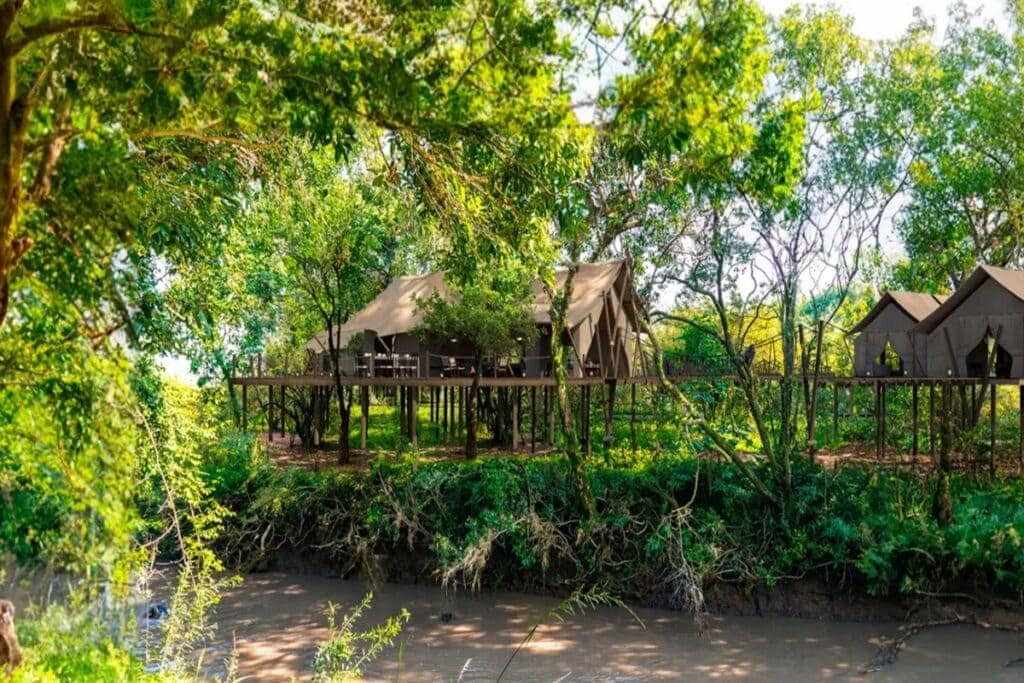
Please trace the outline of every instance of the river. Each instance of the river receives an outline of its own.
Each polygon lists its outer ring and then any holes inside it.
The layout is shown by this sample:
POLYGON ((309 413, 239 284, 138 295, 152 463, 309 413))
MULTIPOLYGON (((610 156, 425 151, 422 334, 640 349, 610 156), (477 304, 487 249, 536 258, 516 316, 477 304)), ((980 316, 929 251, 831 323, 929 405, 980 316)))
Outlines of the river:
MULTIPOLYGON (((527 682, 726 681, 796 681, 835 680, 951 682, 956 681, 1024 681, 1024 640, 1020 634, 957 624, 928 630, 910 639, 895 662, 867 675, 859 673, 877 653, 879 644, 899 633, 897 622, 861 623, 780 618, 711 616, 704 636, 698 635, 689 615, 661 609, 635 609, 642 626, 624 608, 602 607, 568 616, 562 621, 544 618, 560 602, 554 598, 506 592, 447 592, 435 586, 386 584, 375 589, 375 601, 363 625, 369 626, 405 607, 412 618, 400 637, 401 646, 389 649, 366 669, 365 680, 375 682, 494 681, 532 625, 544 621, 531 642, 515 657, 503 680, 527 682), (453 615, 449 623, 442 622, 444 612, 453 615)), ((369 587, 359 581, 302 574, 270 573, 249 575, 242 586, 226 594, 217 612, 218 638, 210 653, 214 659, 235 647, 240 677, 247 681, 309 680, 316 643, 327 636, 325 612, 329 600, 346 607, 356 604, 369 587)))

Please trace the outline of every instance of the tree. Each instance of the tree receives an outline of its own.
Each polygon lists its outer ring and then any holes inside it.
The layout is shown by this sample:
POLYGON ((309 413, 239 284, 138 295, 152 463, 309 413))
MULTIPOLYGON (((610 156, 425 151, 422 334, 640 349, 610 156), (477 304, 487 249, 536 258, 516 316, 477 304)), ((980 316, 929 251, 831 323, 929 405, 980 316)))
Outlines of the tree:
POLYGON ((473 350, 472 383, 466 399, 466 435, 465 455, 467 459, 475 458, 477 449, 477 401, 484 360, 487 356, 495 357, 514 354, 532 343, 536 338, 538 330, 529 305, 533 300, 528 280, 520 268, 498 266, 487 270, 488 274, 467 282, 451 284, 451 300, 436 292, 426 299, 418 302, 423 318, 415 333, 426 342, 455 339, 470 346, 473 350))
POLYGON ((938 291, 955 288, 979 264, 986 263, 1004 267, 1024 266, 1024 138, 1017 114, 1024 105, 1023 52, 1019 37, 1010 36, 992 23, 982 24, 961 4, 950 9, 948 34, 937 47, 933 40, 934 27, 922 20, 887 51, 873 99, 877 103, 870 122, 880 129, 897 128, 912 152, 902 156, 900 171, 909 175, 906 197, 893 221, 909 257, 898 274, 903 286, 938 291))
MULTIPOLYGON (((7 318, 11 293, 49 276, 47 260, 24 261, 31 248, 48 241, 61 253, 74 254, 96 272, 88 284, 102 291, 94 303, 100 314, 133 317, 140 303, 109 283, 122 277, 121 249, 135 246, 176 266, 186 263, 189 249, 206 240, 213 225, 155 226, 133 211, 140 196, 139 174, 160 166, 165 178, 173 178, 183 162, 220 154, 255 158, 288 135, 307 135, 343 155, 354 146, 361 124, 388 133, 396 164, 391 173, 419 184, 435 199, 441 177, 457 187, 480 184, 458 152, 464 144, 505 153, 504 140, 520 119, 543 119, 519 89, 542 84, 566 49, 556 29, 556 6, 548 3, 364 3, 343 7, 318 0, 200 0, 188 4, 103 0, 69 4, 56 0, 13 0, 0 7, 0 264, 0 327, 7 318), (19 262, 30 272, 14 283, 19 262)), ((177 195, 188 194, 188 183, 182 182, 177 195)), ((81 312, 87 325, 94 311, 81 312)))
POLYGON ((353 390, 343 384, 342 352, 348 342, 337 333, 341 326, 381 290, 392 277, 400 264, 403 246, 402 234, 409 235, 414 219, 404 198, 388 186, 375 184, 369 168, 346 171, 336 163, 330 150, 316 150, 297 144, 283 156, 280 174, 266 190, 248 220, 264 223, 272 232, 273 240, 283 257, 284 287, 290 298, 291 321, 293 326, 312 313, 321 329, 327 330, 327 350, 337 403, 340 434, 339 461, 347 463, 350 457, 349 431, 353 390))
MULTIPOLYGON (((844 292, 858 271, 862 243, 876 228, 900 184, 879 181, 891 177, 892 159, 879 153, 878 131, 858 124, 859 112, 869 104, 858 96, 868 51, 850 31, 850 21, 834 12, 791 10, 777 20, 767 21, 755 6, 741 2, 674 3, 652 31, 639 28, 629 44, 637 62, 636 70, 618 77, 607 93, 608 110, 602 115, 605 156, 627 162, 634 180, 611 192, 607 180, 591 185, 589 205, 601 219, 590 221, 612 235, 595 241, 631 251, 640 262, 648 262, 647 292, 670 283, 685 292, 676 309, 712 309, 714 325, 684 316, 678 322, 696 326, 718 341, 738 377, 761 448, 783 495, 790 489, 789 461, 796 449, 798 418, 796 384, 801 351, 798 336, 802 300, 808 297, 831 305, 807 307, 815 322, 827 322, 843 301, 834 291, 844 292), (765 416, 770 409, 748 356, 747 334, 768 308, 775 308, 780 321, 782 362, 777 426, 773 430, 765 416)), ((777 501, 775 482, 763 482, 712 424, 695 418, 698 428, 764 493, 777 501)), ((814 422, 815 382, 807 382, 805 405, 809 424, 814 422)), ((691 417, 696 414, 680 392, 665 383, 691 417)), ((672 320, 679 316, 656 312, 655 319, 672 320)))

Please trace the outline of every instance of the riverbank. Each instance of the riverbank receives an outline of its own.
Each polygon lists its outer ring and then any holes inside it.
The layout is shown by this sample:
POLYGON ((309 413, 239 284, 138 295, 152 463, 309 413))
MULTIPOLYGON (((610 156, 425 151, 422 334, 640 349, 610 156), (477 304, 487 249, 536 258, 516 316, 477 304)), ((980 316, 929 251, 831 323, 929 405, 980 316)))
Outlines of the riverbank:
MULTIPOLYGON (((930 683, 971 680, 1020 681, 1024 673, 1024 638, 1018 633, 961 625, 932 628, 911 638, 895 661, 870 674, 862 674, 883 645, 900 634, 900 622, 820 621, 782 617, 710 616, 704 635, 699 635, 689 614, 669 610, 635 608, 642 625, 624 608, 604 607, 565 616, 563 621, 545 616, 560 603, 556 598, 500 591, 454 592, 427 585, 384 584, 376 588, 374 604, 363 628, 405 608, 413 614, 398 643, 368 668, 366 680, 411 683, 441 681, 493 681, 532 627, 541 622, 533 640, 514 658, 504 681, 665 681, 705 679, 747 681, 818 680, 920 681, 930 683), (443 613, 452 613, 450 624, 442 622, 443 613)), ((217 611, 218 636, 210 651, 222 654, 236 648, 239 675, 250 681, 309 680, 316 644, 327 636, 325 611, 329 601, 350 608, 370 589, 363 581, 293 573, 248 574, 243 585, 227 593, 217 611)))

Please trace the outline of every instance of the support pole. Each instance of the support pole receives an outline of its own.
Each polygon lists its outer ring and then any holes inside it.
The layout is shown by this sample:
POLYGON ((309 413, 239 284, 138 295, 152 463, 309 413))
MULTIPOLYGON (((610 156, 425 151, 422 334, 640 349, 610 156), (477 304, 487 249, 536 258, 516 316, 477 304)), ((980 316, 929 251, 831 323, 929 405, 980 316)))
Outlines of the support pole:
POLYGON ((583 388, 583 399, 581 402, 584 407, 584 412, 582 421, 584 426, 583 434, 585 442, 585 457, 590 458, 592 453, 590 415, 591 409, 591 386, 586 384, 583 388))
POLYGON ((365 451, 367 447, 367 439, 370 401, 370 387, 365 385, 360 388, 361 413, 360 416, 360 446, 361 450, 365 451))
POLYGON ((279 431, 283 437, 287 429, 286 418, 286 387, 282 385, 280 389, 279 431))
POLYGON ((530 391, 530 450, 531 454, 536 453, 536 420, 537 412, 536 408, 537 398, 537 386, 531 386, 530 391))
POLYGON ((631 411, 630 420, 631 442, 632 452, 636 454, 637 448, 636 421, 637 416, 636 411, 636 403, 637 385, 635 381, 631 386, 631 411))
POLYGON ((418 433, 417 426, 419 402, 419 395, 420 391, 419 387, 409 387, 409 430, 410 438, 413 449, 418 449, 418 433))
POLYGON ((268 432, 268 444, 272 443, 274 430, 274 407, 273 386, 269 384, 267 388, 268 392, 267 412, 268 432))
POLYGON ((399 428, 399 435, 403 436, 407 434, 407 423, 406 404, 407 400, 406 393, 406 387, 400 385, 396 390, 396 399, 399 428))
POLYGON ((311 407, 313 419, 313 427, 312 432, 313 446, 317 448, 320 444, 320 425, 319 420, 320 412, 320 387, 314 386, 310 388, 311 398, 311 407))
POLYGON ((881 442, 882 438, 881 431, 881 422, 882 400, 881 384, 875 381, 875 424, 876 458, 881 460, 881 442))
POLYGON ((935 449, 936 437, 935 422, 935 384, 933 382, 929 384, 929 418, 928 423, 929 445, 929 454, 933 459, 936 454, 935 449))
MULTIPOLYGON (((554 399, 552 395, 551 406, 546 400, 545 409, 547 413, 548 421, 548 426, 547 430, 549 446, 553 448, 556 443, 555 417, 556 409, 554 405, 554 399)), ((554 394, 554 389, 550 389, 550 393, 554 394)))
POLYGON ((519 446, 519 399, 518 388, 509 390, 513 392, 512 401, 512 448, 513 452, 518 450, 519 446))
POLYGON ((613 430, 614 412, 617 382, 614 378, 606 383, 607 387, 604 414, 604 444, 606 449, 611 445, 614 434, 613 430))
POLYGON ((1018 464, 1018 476, 1024 476, 1024 384, 1019 385, 1019 431, 1018 464))
POLYGON ((990 408, 989 423, 990 431, 989 470, 990 476, 994 477, 996 473, 996 457, 995 453, 996 443, 996 395, 998 384, 992 383, 989 388, 990 408))
POLYGON ((885 456, 887 445, 887 401, 888 395, 887 386, 885 383, 881 383, 881 419, 880 423, 881 427, 881 458, 885 456))
POLYGON ((247 432, 248 424, 248 385, 242 384, 242 430, 247 432))
POLYGON ((919 427, 918 423, 919 403, 918 386, 917 382, 912 382, 911 386, 912 398, 912 454, 915 458, 918 454, 918 437, 919 427))
POLYGON ((448 420, 448 398, 449 390, 448 386, 443 386, 441 392, 441 429, 444 441, 447 443, 449 437, 448 420))
POLYGON ((452 386, 449 392, 448 399, 448 409, 449 413, 448 420, 448 424, 449 434, 453 439, 457 437, 458 433, 458 425, 456 419, 456 395, 457 387, 452 386))
POLYGON ((465 430, 465 421, 464 406, 466 402, 466 393, 471 389, 466 387, 457 387, 457 398, 458 418, 456 422, 456 433, 461 436, 465 430))

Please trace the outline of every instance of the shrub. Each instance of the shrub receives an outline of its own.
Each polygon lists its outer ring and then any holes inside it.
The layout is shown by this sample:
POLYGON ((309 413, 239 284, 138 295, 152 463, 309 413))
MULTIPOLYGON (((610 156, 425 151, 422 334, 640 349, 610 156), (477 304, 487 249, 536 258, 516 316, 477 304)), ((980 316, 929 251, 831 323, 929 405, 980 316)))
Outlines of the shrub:
POLYGON ((623 597, 644 598, 666 594, 692 604, 699 590, 716 583, 769 584, 804 576, 818 576, 878 595, 948 590, 993 591, 1016 598, 1024 587, 1024 511, 1019 504, 1024 488, 1020 482, 989 484, 959 476, 953 479, 955 523, 942 529, 930 519, 931 486, 910 475, 850 468, 827 472, 802 460, 795 464, 793 494, 784 511, 777 511, 746 486, 731 467, 687 458, 641 459, 641 464, 591 467, 589 474, 598 503, 597 519, 583 520, 568 466, 561 457, 521 459, 496 457, 475 462, 418 463, 378 461, 369 472, 315 472, 293 469, 265 471, 253 489, 233 495, 236 517, 220 545, 237 564, 265 561, 277 553, 300 554, 349 567, 396 572, 409 557, 443 581, 514 588, 570 591, 581 585, 601 586, 623 597))

